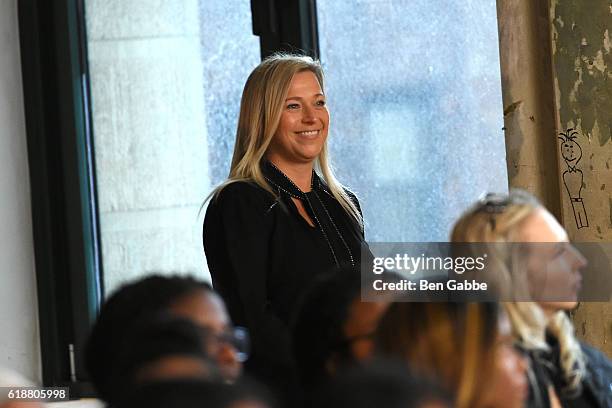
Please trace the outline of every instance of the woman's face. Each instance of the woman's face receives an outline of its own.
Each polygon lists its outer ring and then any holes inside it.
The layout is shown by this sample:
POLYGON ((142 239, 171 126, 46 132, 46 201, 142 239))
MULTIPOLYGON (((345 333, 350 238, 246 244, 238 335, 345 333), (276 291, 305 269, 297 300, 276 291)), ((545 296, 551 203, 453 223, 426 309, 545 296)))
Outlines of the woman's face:
POLYGON ((381 317, 388 308, 390 303, 382 301, 378 302, 364 302, 358 297, 351 305, 349 309, 349 315, 343 327, 344 334, 346 339, 350 340, 350 353, 355 361, 363 361, 371 357, 374 350, 374 344, 373 335, 377 327, 381 317))
POLYGON ((180 299, 171 306, 171 311, 177 315, 190 319, 197 325, 212 333, 213 336, 207 340, 206 344, 207 352, 216 362, 223 378, 228 381, 234 381, 241 375, 242 365, 238 358, 238 353, 233 345, 218 339, 222 335, 232 328, 232 324, 222 299, 215 293, 205 290, 199 290, 180 299))
POLYGON ((325 97, 315 74, 310 71, 303 71, 295 74, 291 80, 278 127, 267 152, 267 158, 279 167, 296 164, 311 163, 317 158, 321 151, 328 135, 329 117, 325 97))
POLYGON ((566 232, 551 214, 544 209, 539 209, 523 222, 519 238, 524 242, 535 243, 529 247, 528 269, 529 273, 529 283, 533 297, 545 311, 554 313, 560 310, 567 310, 575 307, 582 280, 581 271, 587 264, 586 259, 569 243, 566 232))
POLYGON ((509 408, 516 408, 523 407, 528 395, 528 388, 527 375, 528 361, 516 351, 513 345, 513 337, 511 333, 511 326, 509 321, 505 314, 501 314, 499 324, 499 332, 495 344, 493 368, 486 387, 483 387, 482 397, 479 402, 479 407, 509 408))

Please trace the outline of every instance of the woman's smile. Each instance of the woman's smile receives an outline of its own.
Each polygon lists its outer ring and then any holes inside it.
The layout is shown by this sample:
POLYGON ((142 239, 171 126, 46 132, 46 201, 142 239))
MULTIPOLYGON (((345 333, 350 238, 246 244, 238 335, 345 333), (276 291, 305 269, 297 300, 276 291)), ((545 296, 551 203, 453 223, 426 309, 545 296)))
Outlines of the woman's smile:
POLYGON ((312 163, 321 153, 327 137, 329 125, 329 114, 323 92, 316 76, 310 70, 296 73, 291 81, 287 94, 284 108, 281 114, 280 121, 267 153, 267 158, 281 169, 286 168, 295 164, 312 163))
POLYGON ((319 135, 320 134, 320 130, 305 130, 307 131, 302 131, 294 132, 297 134, 301 136, 311 137, 315 137, 319 135))

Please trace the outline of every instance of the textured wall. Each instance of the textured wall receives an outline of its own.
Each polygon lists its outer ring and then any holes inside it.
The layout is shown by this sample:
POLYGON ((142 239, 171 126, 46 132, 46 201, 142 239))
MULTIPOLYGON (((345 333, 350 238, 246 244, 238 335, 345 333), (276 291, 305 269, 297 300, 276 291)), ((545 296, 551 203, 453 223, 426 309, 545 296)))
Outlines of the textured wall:
MULTIPOLYGON (((612 169, 611 129, 612 125, 612 86, 610 66, 610 27, 612 20, 612 4, 607 0, 498 0, 498 8, 508 171, 510 186, 523 188, 534 193, 563 224, 573 241, 612 242, 612 169)), ((582 303, 573 315, 578 335, 612 355, 612 308, 610 303, 582 303)))
MULTIPOLYGON (((612 5, 609 0, 551 0, 550 14, 552 37, 552 55, 556 101, 557 151, 560 165, 559 176, 564 225, 573 240, 612 242, 612 57, 610 53, 612 22, 612 5)), ((612 356, 612 304, 582 303, 573 318, 580 335, 612 356)))
POLYGON ((206 273, 201 241, 201 222, 198 218, 198 210, 209 187, 205 105, 198 0, 167 1, 159 0, 93 0, 86 2, 88 43, 90 66, 97 181, 101 222, 104 273, 107 293, 122 282, 152 271, 168 272, 173 271, 206 273))
POLYGON ((518 0, 505 0, 497 2, 500 38, 500 50, 508 174, 510 186, 526 189, 534 194, 560 219, 559 186, 556 182, 558 165, 555 153, 556 144, 553 103, 552 72, 550 64, 550 33, 548 27, 548 9, 546 1, 518 0))
POLYGON ((0 261, 0 365, 17 371, 32 380, 40 382, 41 376, 37 299, 33 246, 30 193, 20 58, 16 0, 0 0, 0 261))

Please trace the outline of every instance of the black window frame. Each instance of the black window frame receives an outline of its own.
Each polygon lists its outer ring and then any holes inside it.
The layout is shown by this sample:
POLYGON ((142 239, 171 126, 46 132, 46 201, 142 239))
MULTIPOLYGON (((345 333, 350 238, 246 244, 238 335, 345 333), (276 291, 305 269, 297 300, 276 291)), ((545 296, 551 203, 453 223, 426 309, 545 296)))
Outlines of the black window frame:
MULTIPOLYGON (((71 386, 71 398, 92 396, 93 392, 80 358, 86 337, 99 309, 104 291, 95 172, 95 161, 91 115, 84 0, 18 0, 19 29, 30 178, 42 365, 43 386, 71 386)), ((318 59, 319 53, 316 7, 316 0, 251 0, 253 34, 259 36, 262 59, 277 51, 301 52, 318 59)))

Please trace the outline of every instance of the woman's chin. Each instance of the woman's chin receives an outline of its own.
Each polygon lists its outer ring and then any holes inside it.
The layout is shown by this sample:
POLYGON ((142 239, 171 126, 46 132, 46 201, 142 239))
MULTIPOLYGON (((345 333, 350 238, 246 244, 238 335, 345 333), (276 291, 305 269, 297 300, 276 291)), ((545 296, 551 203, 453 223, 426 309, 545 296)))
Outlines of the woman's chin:
POLYGON ((554 312, 561 311, 567 311, 572 310, 577 307, 578 303, 576 300, 570 300, 566 301, 544 302, 539 303, 542 308, 546 311, 554 312))
POLYGON ((321 149, 310 149, 306 150, 306 149, 302 151, 300 151, 298 156, 301 162, 312 162, 316 160, 319 156, 321 151, 321 149))

